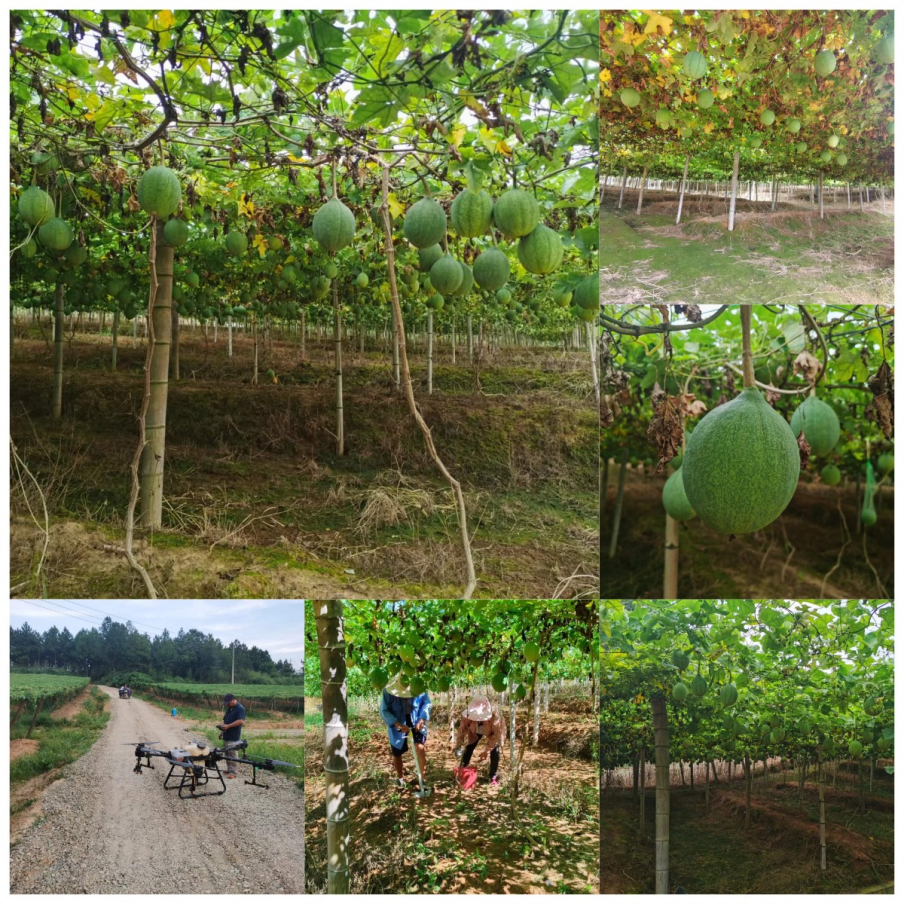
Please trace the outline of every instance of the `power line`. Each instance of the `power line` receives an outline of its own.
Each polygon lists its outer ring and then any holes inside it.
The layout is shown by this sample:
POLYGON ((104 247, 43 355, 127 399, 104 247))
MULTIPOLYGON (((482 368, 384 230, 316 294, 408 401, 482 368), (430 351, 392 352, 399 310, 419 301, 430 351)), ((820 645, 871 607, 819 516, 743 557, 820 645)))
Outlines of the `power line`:
MULTIPOLYGON (((75 605, 97 612, 115 619, 120 619, 124 617, 102 611, 79 602, 72 600, 67 600, 67 602, 75 603, 75 605)), ((132 619, 126 619, 126 621, 157 631, 163 630, 161 628, 144 623, 139 622, 132 619)))
POLYGON ((57 609, 54 609, 29 600, 28 603, 35 606, 49 610, 64 617, 75 617, 87 622, 95 627, 95 622, 88 621, 88 619, 75 615, 67 615, 67 613, 61 612, 57 609))

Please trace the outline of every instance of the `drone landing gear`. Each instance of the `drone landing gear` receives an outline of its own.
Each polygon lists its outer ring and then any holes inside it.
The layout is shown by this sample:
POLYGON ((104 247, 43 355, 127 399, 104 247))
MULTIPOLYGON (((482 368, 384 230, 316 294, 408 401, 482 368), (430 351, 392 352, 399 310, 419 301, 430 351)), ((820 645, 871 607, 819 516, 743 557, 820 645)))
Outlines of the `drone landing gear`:
POLYGON ((141 774, 143 768, 153 769, 156 768, 150 764, 150 755, 146 754, 144 756, 146 762, 142 762, 141 756, 136 756, 136 765, 133 771, 138 774, 141 774))
POLYGON ((172 765, 164 783, 164 789, 178 788, 178 796, 182 799, 223 795, 226 791, 226 783, 216 763, 209 764, 202 767, 190 767, 178 766, 183 770, 179 784, 169 785, 170 778, 177 766, 172 765), (215 778, 222 784, 222 790, 197 792, 196 789, 209 783, 209 774, 211 770, 215 773, 215 778))
POLYGON ((256 781, 257 773, 259 766, 252 764, 253 778, 250 782, 245 779, 245 784, 263 788, 265 789, 269 789, 269 786, 256 781))

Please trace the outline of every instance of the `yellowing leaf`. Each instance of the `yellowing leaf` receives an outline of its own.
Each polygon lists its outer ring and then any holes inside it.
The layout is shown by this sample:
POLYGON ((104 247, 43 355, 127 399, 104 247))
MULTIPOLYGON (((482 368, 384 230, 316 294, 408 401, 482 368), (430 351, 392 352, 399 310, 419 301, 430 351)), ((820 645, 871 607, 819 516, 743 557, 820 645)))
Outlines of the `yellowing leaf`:
POLYGON ((501 140, 497 146, 497 150, 501 153, 507 156, 511 155, 512 151, 511 149, 505 140, 501 140))
POLYGON ((99 194, 91 189, 83 188, 80 193, 83 200, 89 201, 93 206, 98 207, 101 205, 101 199, 99 194))
POLYGON ((260 257, 264 257, 268 250, 268 242, 260 232, 254 236, 252 243, 253 247, 257 249, 260 257))
POLYGON ((246 199, 247 197, 245 193, 242 193, 238 205, 238 211, 240 216, 244 216, 247 218, 251 218, 254 213, 254 203, 246 199))
POLYGON ((447 137, 447 141, 452 145, 459 148, 467 131, 466 125, 457 124, 452 128, 447 137))
POLYGON ((172 11, 167 10, 161 10, 158 14, 156 18, 160 30, 170 30, 175 24, 175 17, 172 11))
POLYGON ((714 129, 714 123, 710 122, 703 127, 703 131, 707 134, 710 134, 714 129))
POLYGON ((743 19, 749 19, 750 17, 750 12, 747 10, 742 10, 741 9, 740 14, 743 19))
POLYGON ((662 33, 667 36, 671 33, 673 25, 672 19, 659 13, 651 11, 641 11, 650 17, 644 29, 644 34, 651 34, 657 31, 657 29, 661 29, 662 33))
POLYGON ((609 69, 603 68, 600 73, 600 82, 605 83, 611 81, 611 73, 609 69))
POLYGON ((398 218, 403 214, 404 210, 403 206, 400 203, 394 193, 389 193, 387 197, 387 201, 390 213, 393 218, 398 218))
POLYGON ((490 129, 484 127, 479 130, 479 137, 482 144, 491 152, 495 152, 498 144, 496 137, 490 129))

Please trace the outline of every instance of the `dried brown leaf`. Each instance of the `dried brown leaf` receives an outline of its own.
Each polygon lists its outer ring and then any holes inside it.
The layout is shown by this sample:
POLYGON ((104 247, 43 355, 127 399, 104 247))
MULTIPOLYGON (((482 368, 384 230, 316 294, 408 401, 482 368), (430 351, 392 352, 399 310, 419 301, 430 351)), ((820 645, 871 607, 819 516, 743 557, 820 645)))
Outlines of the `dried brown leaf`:
POLYGON ((656 406, 653 419, 648 430, 647 437, 652 444, 658 448, 659 457, 656 472, 662 473, 664 465, 674 457, 682 447, 683 435, 680 416, 672 400, 665 396, 663 400, 656 406))
POLYGON ((808 463, 811 450, 811 446, 809 445, 804 437, 803 433, 801 433, 797 440, 798 447, 799 449, 801 469, 805 469, 808 463))
POLYGON ((614 421, 614 415, 608 401, 607 396, 602 396, 601 402, 600 421, 600 427, 604 429, 610 427, 614 421))
POLYGON ((685 312, 686 319, 690 322, 696 323, 702 321, 702 314, 700 306, 696 304, 687 304, 685 312))
POLYGON ((813 386, 822 368, 822 363, 807 351, 802 351, 796 358, 794 362, 793 375, 802 374, 807 381, 813 386))
POLYGON ((894 429, 894 374, 887 362, 883 361, 878 370, 868 381, 868 387, 875 396, 871 404, 875 411, 877 420, 886 438, 891 440, 894 429))
POLYGON ((771 382, 765 392, 765 396, 768 403, 774 407, 775 403, 781 399, 781 393, 777 391, 773 384, 771 382))

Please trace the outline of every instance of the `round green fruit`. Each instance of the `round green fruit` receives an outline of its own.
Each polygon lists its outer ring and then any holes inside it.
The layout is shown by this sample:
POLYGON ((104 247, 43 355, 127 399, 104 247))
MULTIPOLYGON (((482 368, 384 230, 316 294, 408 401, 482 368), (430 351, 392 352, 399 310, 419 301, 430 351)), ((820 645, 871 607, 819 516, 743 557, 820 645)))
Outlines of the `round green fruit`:
POLYGON ((477 668, 481 666, 483 662, 483 656, 478 653, 473 653, 469 658, 469 663, 473 668, 477 668))
POLYGON ((403 231, 405 236, 411 244, 420 249, 424 249, 437 244, 441 241, 446 232, 446 215, 441 205, 431 198, 425 197, 413 204, 406 213, 403 225, 403 231))
POLYGON ((760 115, 760 120, 762 124, 766 126, 770 126, 774 124, 775 120, 775 113, 771 110, 766 109, 762 111, 760 115))
POLYGON ((164 238, 168 244, 174 247, 179 247, 185 244, 189 237, 189 229, 188 225, 184 220, 178 219, 170 219, 166 224, 164 228, 164 238))
POLYGON ((512 297, 510 291, 506 288, 500 288, 495 294, 496 300, 500 303, 506 305, 510 302, 512 297))
POLYGON ((521 701, 527 696, 528 692, 526 685, 521 684, 515 689, 514 696, 517 701, 521 701))
POLYGON ((498 229, 509 239, 519 238, 530 234, 538 225, 540 218, 540 209, 535 197, 529 192, 519 189, 509 189, 500 196, 496 203, 493 213, 494 221, 498 229))
POLYGON ((883 754, 888 752, 891 746, 891 742, 890 739, 882 737, 877 742, 877 747, 879 752, 883 754))
POLYGON ((820 154, 820 158, 822 162, 827 163, 831 161, 832 156, 830 151, 825 150, 820 154))
POLYGON ((806 152, 807 148, 807 142, 798 142, 796 145, 796 149, 798 153, 802 153, 806 152))
POLYGON ((338 277, 338 268, 336 264, 332 261, 328 261, 324 267, 324 274, 329 281, 338 277))
POLYGON ((200 278, 198 274, 194 272, 188 272, 185 276, 185 281, 190 287, 194 288, 198 288, 200 283, 200 278))
POLYGON ((456 196, 452 203, 450 210, 450 218, 452 227, 461 237, 476 237, 487 234, 492 222, 493 204, 491 196, 484 190, 474 191, 466 188, 456 196))
POLYGON ((827 49, 817 53, 814 60, 814 69, 818 77, 825 77, 832 73, 836 68, 837 62, 834 52, 827 49))
POLYGON ((802 432, 814 455, 823 456, 829 453, 836 445, 840 437, 840 422, 835 412, 828 404, 814 396, 809 396, 795 411, 791 419, 790 426, 795 439, 802 432))
POLYGON ((656 124, 661 128, 666 129, 672 124, 672 115, 670 109, 661 106, 656 112, 655 119, 656 124))
POLYGON ((622 103, 626 106, 630 108, 636 107, 640 103, 641 97, 640 93, 635 89, 629 87, 621 91, 619 96, 622 103))
POLYGON ((690 658, 689 654, 683 651, 677 650, 671 654, 671 662, 679 671, 683 671, 688 668, 690 662, 690 658))
POLYGON ((508 677, 500 673, 495 673, 491 679, 491 685, 496 693, 502 693, 508 688, 508 677))
POLYGON ((781 743, 785 739, 786 735, 786 731, 783 727, 779 727, 772 730, 770 734, 770 738, 773 744, 781 743))
POLYGON ((845 166, 848 161, 848 156, 842 153, 836 156, 835 161, 839 166, 845 166))
POLYGON ((692 519, 695 513, 686 495, 683 482, 682 469, 678 468, 668 479, 664 487, 662 497, 663 505, 668 515, 677 521, 686 521, 692 519))
POLYGON ((893 470, 894 466, 894 457, 893 453, 887 452, 879 456, 877 464, 878 464, 878 469, 881 474, 885 474, 893 470))
POLYGON ((280 275, 288 284, 292 284, 296 283, 299 277, 299 271, 292 265, 288 264, 283 267, 280 275))
POLYGON ((415 651, 413 647, 409 645, 402 645, 398 652, 399 658, 404 662, 412 663, 415 659, 415 651))
POLYGON ((425 693, 427 689, 427 685, 424 679, 418 675, 413 675, 409 682, 409 690, 412 696, 415 697, 425 693))
POLYGON ((137 198, 143 210, 150 215, 159 218, 169 217, 177 210, 181 199, 181 186, 178 178, 172 170, 164 166, 155 166, 150 168, 144 173, 139 181, 137 191, 137 198))
POLYGON ((426 303, 428 308, 434 311, 438 312, 442 310, 445 304, 445 299, 441 294, 435 293, 428 298, 426 303))
POLYGON ((827 142, 828 146, 833 149, 837 147, 840 139, 838 135, 833 134, 828 137, 827 142))
POLYGON ((324 205, 320 207, 314 215, 312 222, 312 231, 315 239, 322 248, 330 253, 335 253, 349 245, 355 236, 356 224, 353 212, 340 200, 334 196, 324 205))
POLYGON ((461 261, 458 262, 462 275, 462 280, 457 289, 451 294, 455 296, 465 296, 469 294, 473 288, 475 282, 472 269, 468 265, 461 261))
POLYGON ((36 186, 31 186, 20 195, 18 205, 18 214, 26 223, 33 227, 39 227, 54 217, 55 207, 53 200, 49 194, 36 186))
POLYGON ((59 252, 65 251, 72 243, 74 239, 74 233, 67 222, 59 218, 52 218, 43 224, 38 231, 38 238, 41 244, 49 250, 59 252))
POLYGON ((719 694, 723 706, 732 706, 737 702, 738 696, 738 692, 736 687, 733 683, 729 683, 721 687, 719 694))
POLYGON ((24 259, 29 259, 34 257, 37 252, 37 243, 34 238, 30 238, 20 249, 20 253, 24 259))
POLYGON ((355 285, 359 288, 363 289, 368 287, 369 283, 369 279, 367 273, 361 272, 356 275, 355 281, 355 285))
POLYGON ((81 266, 87 259, 87 249, 73 241, 64 253, 63 257, 71 268, 75 268, 81 266))
POLYGON ((763 138, 758 135, 754 135, 750 140, 751 147, 756 149, 760 148, 763 144, 763 138))
POLYGON ((708 109, 712 107, 715 99, 713 92, 708 89, 704 88, 697 92, 697 105, 703 109, 708 109))
POLYGON ((478 286, 488 291, 494 292, 504 286, 510 276, 510 265, 507 255, 502 251, 496 248, 484 250, 475 260, 473 266, 473 273, 474 279, 478 286))
POLYGON ((801 125, 800 121, 792 118, 786 121, 786 130, 794 135, 800 131, 801 125))
POLYGON ((529 662, 533 663, 538 661, 540 657, 540 649, 539 645, 533 642, 529 642, 523 649, 524 658, 529 662))
POLYGON ((690 51, 685 55, 682 67, 684 73, 690 78, 695 80, 701 78, 705 75, 707 68, 706 58, 699 51, 690 51))
POLYGON ((460 286, 462 279, 462 272, 458 261, 450 255, 446 254, 433 264, 430 270, 430 281, 435 290, 439 293, 452 293, 460 286))
POLYGON ((888 34, 879 41, 875 48, 875 58, 880 64, 888 65, 894 63, 894 34, 888 34))
POLYGON ((717 407, 704 416, 689 438, 682 467, 684 488, 692 508, 706 525, 724 534, 744 534, 758 530, 775 520, 786 508, 795 492, 800 470, 800 459, 796 438, 785 420, 769 406, 761 392, 754 388, 748 388, 732 401, 717 407))
POLYGON ((244 234, 238 231, 231 231, 226 235, 225 243, 227 251, 233 256, 240 257, 247 253, 248 245, 248 239, 244 234))
POLYGON ((848 748, 851 756, 856 757, 860 757, 863 751, 863 746, 861 742, 856 740, 853 740, 849 743, 848 748))
POLYGON ((676 702, 681 703, 687 699, 688 695, 688 687, 682 682, 678 682, 672 687, 671 696, 676 702))
POLYGON ((440 244, 434 244, 418 251, 418 270, 422 272, 429 272, 434 264, 443 257, 444 252, 440 244))
POLYGON ((599 307, 599 271, 587 277, 580 282, 574 292, 574 302, 577 307, 594 312, 594 316, 598 313, 599 307))
POLYGON ((837 466, 831 464, 827 465, 821 470, 820 475, 822 482, 828 486, 835 486, 839 484, 842 476, 841 472, 837 466))
POLYGON ((564 250, 559 234, 541 223, 528 234, 520 239, 518 247, 518 257, 524 267, 528 272, 538 275, 543 275, 554 271, 561 262, 564 250))
POLYGON ((698 673, 691 682, 690 688, 692 693, 696 696, 702 698, 706 693, 708 689, 708 684, 705 678, 698 673))

